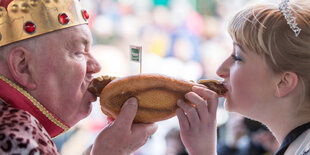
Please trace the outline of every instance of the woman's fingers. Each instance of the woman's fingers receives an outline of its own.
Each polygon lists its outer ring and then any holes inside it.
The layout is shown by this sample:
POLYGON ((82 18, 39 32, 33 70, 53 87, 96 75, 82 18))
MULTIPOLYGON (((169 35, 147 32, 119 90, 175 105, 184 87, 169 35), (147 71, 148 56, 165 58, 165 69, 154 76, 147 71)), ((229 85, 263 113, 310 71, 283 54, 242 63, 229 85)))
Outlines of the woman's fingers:
MULTIPOLYGON (((198 86, 194 86, 192 89, 192 92, 187 93, 185 96, 186 99, 190 102, 196 106, 191 108, 194 109, 198 116, 198 121, 206 122, 211 119, 215 119, 216 115, 217 108, 218 104, 218 95, 214 92, 206 88, 198 86)), ((188 120, 190 123, 191 125, 192 121, 190 120, 188 120)))
POLYGON ((184 111, 180 108, 179 107, 176 111, 176 112, 180 126, 181 129, 189 130, 190 128, 189 122, 186 116, 184 111))
POLYGON ((194 104, 197 110, 200 120, 205 117, 207 117, 208 109, 206 102, 204 99, 195 93, 194 92, 190 92, 185 95, 185 98, 193 104, 194 104))
POLYGON ((189 124, 189 128, 195 127, 195 125, 198 125, 200 121, 198 114, 195 107, 191 106, 190 104, 186 103, 182 100, 178 100, 177 103, 178 106, 183 110, 185 115, 188 120, 189 124))
POLYGON ((208 105, 208 110, 211 115, 216 115, 216 113, 218 105, 218 95, 214 92, 208 89, 202 87, 196 86, 195 85, 192 89, 192 91, 196 93, 198 95, 202 97, 203 99, 207 101, 208 105))

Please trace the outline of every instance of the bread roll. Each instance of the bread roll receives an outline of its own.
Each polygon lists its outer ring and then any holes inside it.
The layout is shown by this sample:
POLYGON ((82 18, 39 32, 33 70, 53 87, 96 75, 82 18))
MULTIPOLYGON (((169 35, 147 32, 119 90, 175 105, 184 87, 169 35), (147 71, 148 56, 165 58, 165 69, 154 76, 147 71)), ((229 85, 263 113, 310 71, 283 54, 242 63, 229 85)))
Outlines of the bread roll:
MULTIPOLYGON (((175 112, 177 108, 176 104, 178 99, 185 99, 184 96, 186 93, 190 92, 192 88, 196 83, 186 81, 159 74, 141 74, 121 78, 117 78, 113 80, 107 77, 95 80, 89 90, 96 94, 101 89, 97 89, 91 88, 101 83, 100 88, 104 87, 100 94, 100 99, 101 109, 103 113, 111 117, 115 118, 117 117, 124 102, 131 97, 135 97, 138 102, 138 110, 134 122, 150 123, 165 120, 170 118, 176 115, 175 112)), ((211 85, 215 88, 218 87, 217 84, 225 89, 221 84, 221 83, 214 80, 207 80, 211 83, 217 83, 211 85)), ((225 92, 219 89, 215 91, 219 93, 225 92)), ((200 82, 205 85, 207 81, 200 82)))

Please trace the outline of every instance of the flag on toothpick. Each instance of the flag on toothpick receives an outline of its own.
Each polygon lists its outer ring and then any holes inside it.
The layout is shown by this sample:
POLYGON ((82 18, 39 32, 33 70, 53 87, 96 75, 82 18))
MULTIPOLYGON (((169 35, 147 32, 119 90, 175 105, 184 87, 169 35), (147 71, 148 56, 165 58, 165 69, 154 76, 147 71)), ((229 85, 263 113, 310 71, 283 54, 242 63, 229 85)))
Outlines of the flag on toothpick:
POLYGON ((135 46, 131 45, 130 48, 130 53, 132 62, 133 61, 139 62, 140 64, 140 75, 142 72, 142 46, 135 46))

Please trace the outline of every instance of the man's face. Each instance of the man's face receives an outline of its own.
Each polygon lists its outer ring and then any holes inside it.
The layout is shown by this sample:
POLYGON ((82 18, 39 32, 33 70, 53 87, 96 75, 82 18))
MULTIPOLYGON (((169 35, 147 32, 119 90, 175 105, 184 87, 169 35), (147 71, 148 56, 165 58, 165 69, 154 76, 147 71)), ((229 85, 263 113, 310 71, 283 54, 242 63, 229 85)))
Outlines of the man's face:
POLYGON ((29 92, 43 105, 51 112, 67 124, 71 126, 87 116, 91 111, 91 102, 95 101, 96 97, 91 94, 86 90, 92 78, 92 74, 100 71, 101 67, 91 54, 90 49, 92 39, 90 31, 87 25, 80 25, 78 26, 72 27, 48 34, 40 38, 39 44, 37 46, 37 51, 33 52, 30 62, 29 69, 34 73, 32 75, 37 87, 33 91, 29 92))

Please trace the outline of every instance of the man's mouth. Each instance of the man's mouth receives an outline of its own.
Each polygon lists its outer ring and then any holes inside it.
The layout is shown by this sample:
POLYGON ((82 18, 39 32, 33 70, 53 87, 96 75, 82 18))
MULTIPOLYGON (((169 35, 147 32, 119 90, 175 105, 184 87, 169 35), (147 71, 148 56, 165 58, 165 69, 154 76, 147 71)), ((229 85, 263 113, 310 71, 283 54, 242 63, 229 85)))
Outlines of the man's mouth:
POLYGON ((97 100, 97 96, 91 93, 90 93, 92 97, 91 100, 91 102, 95 102, 97 100))
POLYGON ((90 102, 95 102, 96 101, 98 96, 95 95, 88 90, 86 88, 86 92, 85 93, 87 94, 85 94, 87 97, 87 99, 88 97, 90 102))

